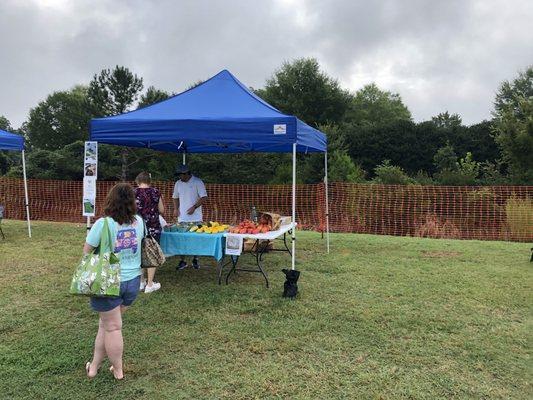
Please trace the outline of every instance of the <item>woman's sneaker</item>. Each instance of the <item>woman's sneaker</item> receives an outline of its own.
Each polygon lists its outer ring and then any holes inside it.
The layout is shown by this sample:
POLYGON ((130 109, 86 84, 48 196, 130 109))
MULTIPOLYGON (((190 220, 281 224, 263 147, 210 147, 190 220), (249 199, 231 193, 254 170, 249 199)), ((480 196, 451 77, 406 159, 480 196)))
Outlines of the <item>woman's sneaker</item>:
POLYGON ((181 260, 176 268, 178 270, 182 270, 186 268, 187 266, 187 262, 183 260, 182 261, 181 260))
POLYGON ((200 267, 199 262, 197 258, 194 258, 192 261, 192 265, 194 269, 199 269, 200 267))
POLYGON ((140 285, 140 286, 139 290, 142 291, 145 289, 146 285, 147 282, 145 280, 141 280, 140 285))
POLYGON ((146 285, 144 291, 146 293, 150 293, 158 290, 161 288, 161 284, 156 282, 153 282, 151 286, 146 285))

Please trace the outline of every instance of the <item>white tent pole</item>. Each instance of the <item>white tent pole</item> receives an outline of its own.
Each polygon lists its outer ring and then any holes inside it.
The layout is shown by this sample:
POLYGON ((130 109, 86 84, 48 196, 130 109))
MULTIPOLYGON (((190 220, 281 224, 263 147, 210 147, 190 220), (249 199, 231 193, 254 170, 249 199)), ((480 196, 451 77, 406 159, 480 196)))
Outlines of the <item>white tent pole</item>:
POLYGON ((186 154, 187 153, 183 152, 182 163, 184 166, 186 163, 186 154))
POLYGON ((25 200, 26 218, 27 216, 28 234, 31 239, 31 226, 30 219, 29 202, 28 195, 27 178, 26 173, 25 156, 25 152, 23 149, 22 151, 23 174, 24 182, 25 200))
POLYGON ((326 150, 325 154, 325 158, 324 162, 325 168, 325 175, 324 179, 325 189, 325 197, 326 219, 326 237, 327 249, 327 253, 330 253, 330 247, 329 226, 329 207, 328 186, 328 154, 326 150))
MULTIPOLYGON (((293 143, 293 160, 292 183, 292 221, 294 225, 296 221, 296 143, 293 143)), ((295 224, 292 230, 292 270, 295 270, 295 254, 296 226, 295 224)))

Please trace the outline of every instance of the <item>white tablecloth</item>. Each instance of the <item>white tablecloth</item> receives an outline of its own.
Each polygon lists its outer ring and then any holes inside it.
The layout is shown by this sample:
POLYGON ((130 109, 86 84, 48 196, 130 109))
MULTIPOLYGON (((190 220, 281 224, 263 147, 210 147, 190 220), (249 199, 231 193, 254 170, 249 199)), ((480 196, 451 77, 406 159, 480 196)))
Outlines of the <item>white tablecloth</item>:
POLYGON ((290 224, 282 226, 277 230, 265 233, 255 234, 242 234, 226 233, 226 237, 242 237, 243 239, 266 240, 274 240, 296 227, 298 225, 295 223, 290 223, 290 224))

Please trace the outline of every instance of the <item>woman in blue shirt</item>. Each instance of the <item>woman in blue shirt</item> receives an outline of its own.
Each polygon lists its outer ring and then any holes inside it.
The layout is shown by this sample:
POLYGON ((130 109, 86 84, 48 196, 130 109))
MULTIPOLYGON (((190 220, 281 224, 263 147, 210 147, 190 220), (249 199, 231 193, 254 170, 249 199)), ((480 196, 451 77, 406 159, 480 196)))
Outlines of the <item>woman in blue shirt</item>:
POLYGON ((137 296, 140 284, 141 266, 141 243, 144 236, 144 228, 142 220, 136 213, 135 193, 131 186, 123 182, 114 186, 108 194, 104 209, 105 217, 97 220, 89 232, 83 250, 87 254, 99 245, 104 224, 104 219, 107 219, 114 248, 114 252, 120 258, 120 276, 121 280, 120 295, 116 297, 92 297, 90 301, 92 309, 99 313, 99 329, 95 341, 94 353, 92 361, 86 363, 87 377, 92 378, 96 375, 101 364, 107 355, 112 365, 110 369, 116 379, 123 379, 122 355, 123 351, 122 324, 122 314, 133 302, 137 296))

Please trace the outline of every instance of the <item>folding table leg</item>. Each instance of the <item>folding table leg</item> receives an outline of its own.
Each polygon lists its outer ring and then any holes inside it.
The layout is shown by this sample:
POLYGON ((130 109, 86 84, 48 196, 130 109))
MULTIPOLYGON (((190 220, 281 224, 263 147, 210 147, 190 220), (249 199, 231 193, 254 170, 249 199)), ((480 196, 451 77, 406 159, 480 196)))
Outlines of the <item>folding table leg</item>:
POLYGON ((232 267, 226 276, 226 286, 229 282, 229 278, 232 273, 235 273, 237 264, 238 262, 239 256, 230 256, 232 267))
POLYGON ((286 235, 287 233, 291 234, 292 234, 292 231, 289 231, 286 233, 284 233, 283 238, 284 245, 288 253, 292 256, 292 253, 288 246, 287 242, 286 241, 286 235))
POLYGON ((222 272, 224 264, 224 262, 223 264, 224 258, 220 259, 222 260, 217 261, 218 277, 218 284, 221 285, 222 272))
POLYGON ((263 246, 260 246, 258 243, 258 247, 256 250, 256 262, 258 267, 266 282, 266 287, 269 288, 269 281, 267 276, 261 265, 262 261, 262 256, 267 248, 268 248, 269 242, 265 242, 263 246))

